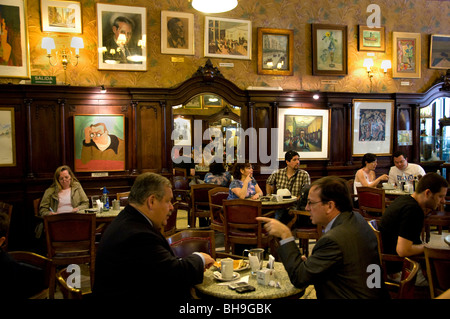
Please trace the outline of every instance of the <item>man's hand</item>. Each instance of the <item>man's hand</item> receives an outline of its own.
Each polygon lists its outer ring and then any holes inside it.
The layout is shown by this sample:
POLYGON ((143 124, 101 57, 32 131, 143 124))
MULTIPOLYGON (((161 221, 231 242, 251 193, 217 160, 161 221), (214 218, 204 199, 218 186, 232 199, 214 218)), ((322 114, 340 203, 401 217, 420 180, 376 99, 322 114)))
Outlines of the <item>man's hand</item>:
POLYGON ((266 217, 258 217, 255 219, 264 223, 264 227, 268 232, 271 235, 284 239, 288 238, 292 236, 292 232, 291 231, 286 225, 275 219, 266 217))
POLYGON ((204 258, 205 262, 205 270, 209 268, 214 264, 215 260, 209 255, 205 253, 199 252, 204 258))

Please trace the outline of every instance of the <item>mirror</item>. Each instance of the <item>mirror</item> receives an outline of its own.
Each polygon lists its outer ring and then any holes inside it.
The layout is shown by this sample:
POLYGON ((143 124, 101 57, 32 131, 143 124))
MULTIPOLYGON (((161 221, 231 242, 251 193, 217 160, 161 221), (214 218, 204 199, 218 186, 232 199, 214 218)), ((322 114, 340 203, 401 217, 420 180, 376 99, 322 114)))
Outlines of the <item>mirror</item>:
MULTIPOLYGON (((235 133, 241 126, 241 107, 233 105, 228 102, 222 97, 218 95, 210 93, 204 93, 192 97, 187 103, 174 106, 172 108, 174 131, 172 135, 173 142, 175 146, 189 146, 193 152, 195 142, 194 133, 194 129, 200 129, 194 127, 200 123, 202 135, 208 128, 215 128, 221 131, 225 150, 227 141, 226 137, 228 136, 234 139, 228 143, 236 143, 235 133), (194 122, 199 120, 200 122, 194 122)), ((196 171, 208 170, 209 163, 203 158, 193 158, 197 165, 196 171)), ((202 145, 203 149, 210 143, 212 139, 208 140, 202 138, 202 145)), ((178 155, 174 154, 175 158, 178 155)))

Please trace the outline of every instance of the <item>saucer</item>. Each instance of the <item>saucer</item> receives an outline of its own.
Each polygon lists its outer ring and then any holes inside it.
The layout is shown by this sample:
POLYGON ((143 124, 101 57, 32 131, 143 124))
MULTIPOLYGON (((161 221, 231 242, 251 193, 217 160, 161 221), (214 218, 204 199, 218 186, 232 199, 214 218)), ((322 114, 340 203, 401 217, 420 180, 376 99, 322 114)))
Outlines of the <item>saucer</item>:
POLYGON ((222 274, 220 272, 216 271, 213 274, 214 278, 220 281, 232 281, 237 279, 240 278, 240 274, 236 272, 233 272, 233 276, 232 279, 224 279, 222 278, 222 274))

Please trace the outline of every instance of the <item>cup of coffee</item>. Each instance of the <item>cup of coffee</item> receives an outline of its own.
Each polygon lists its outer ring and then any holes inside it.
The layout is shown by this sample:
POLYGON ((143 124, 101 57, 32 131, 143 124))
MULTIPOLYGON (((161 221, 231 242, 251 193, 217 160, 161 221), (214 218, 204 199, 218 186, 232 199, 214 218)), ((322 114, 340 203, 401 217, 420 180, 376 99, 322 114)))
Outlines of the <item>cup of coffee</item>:
POLYGON ((230 258, 226 258, 221 260, 221 271, 222 279, 227 280, 231 280, 233 277, 233 271, 234 273, 233 264, 233 260, 230 258))

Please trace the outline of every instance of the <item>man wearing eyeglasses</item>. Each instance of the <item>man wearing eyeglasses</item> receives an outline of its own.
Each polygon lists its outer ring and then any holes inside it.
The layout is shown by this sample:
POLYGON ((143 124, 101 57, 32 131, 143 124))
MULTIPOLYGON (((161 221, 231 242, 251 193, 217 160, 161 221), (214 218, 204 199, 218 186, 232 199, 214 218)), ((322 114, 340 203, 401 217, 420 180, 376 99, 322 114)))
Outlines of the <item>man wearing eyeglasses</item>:
MULTIPOLYGON (((125 161, 125 154, 124 141, 116 136, 109 133, 104 123, 97 123, 86 127, 84 131, 85 135, 85 139, 83 142, 81 157, 82 163, 85 164, 91 161, 95 161, 99 160, 104 161, 125 161)), ((103 161, 101 165, 106 165, 103 161)))
POLYGON ((343 179, 333 176, 328 176, 313 182, 309 192, 306 209, 311 215, 312 223, 324 227, 324 233, 315 245, 309 258, 302 256, 289 228, 278 220, 264 217, 256 218, 265 223, 264 227, 271 235, 281 238, 280 245, 278 252, 293 285, 299 288, 314 284, 318 299, 379 299, 388 297, 382 279, 377 248, 377 239, 365 219, 358 213, 352 212, 352 200, 346 183, 343 179), (370 270, 374 265, 378 270, 375 286, 370 283, 373 274, 370 270))

